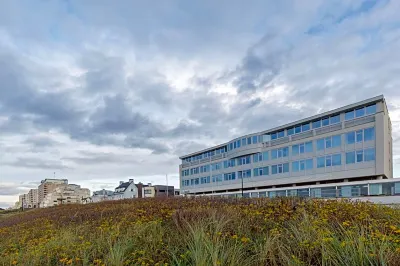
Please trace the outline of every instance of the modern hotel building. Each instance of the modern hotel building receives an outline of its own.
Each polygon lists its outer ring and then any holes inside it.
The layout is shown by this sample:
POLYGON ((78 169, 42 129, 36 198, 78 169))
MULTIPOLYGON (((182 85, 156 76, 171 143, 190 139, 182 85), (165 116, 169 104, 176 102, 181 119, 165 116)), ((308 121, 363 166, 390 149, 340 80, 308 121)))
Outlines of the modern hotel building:
POLYGON ((393 180, 393 168, 391 123, 384 97, 378 96, 275 128, 252 134, 246 135, 223 144, 180 157, 182 161, 180 168, 181 194, 189 195, 225 195, 257 197, 289 196, 293 195, 313 197, 351 197, 387 194, 393 195, 400 194, 400 183, 393 180))

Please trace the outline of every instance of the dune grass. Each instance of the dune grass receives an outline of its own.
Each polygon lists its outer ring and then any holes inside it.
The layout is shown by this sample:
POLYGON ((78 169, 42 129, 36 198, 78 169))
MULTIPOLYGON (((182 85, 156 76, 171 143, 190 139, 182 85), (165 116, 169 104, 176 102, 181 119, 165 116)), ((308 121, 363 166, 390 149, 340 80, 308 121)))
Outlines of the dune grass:
POLYGON ((368 265, 400 265, 400 210, 368 203, 343 201, 305 200, 294 198, 260 199, 247 199, 235 200, 203 198, 199 199, 171 198, 169 199, 145 199, 118 201, 84 205, 67 205, 21 213, 0 219, 0 265, 205 265, 368 265))

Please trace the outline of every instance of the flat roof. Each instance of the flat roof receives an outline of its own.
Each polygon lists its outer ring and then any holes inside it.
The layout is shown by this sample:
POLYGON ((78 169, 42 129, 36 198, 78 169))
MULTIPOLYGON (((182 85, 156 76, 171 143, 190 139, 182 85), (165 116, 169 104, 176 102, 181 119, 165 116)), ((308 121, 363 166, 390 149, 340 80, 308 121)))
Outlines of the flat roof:
POLYGON ((225 143, 214 146, 195 152, 185 155, 179 157, 179 159, 182 159, 196 155, 215 149, 220 148, 228 144, 232 141, 241 138, 256 135, 262 135, 279 131, 286 128, 295 126, 299 124, 305 123, 305 122, 314 120, 335 114, 343 112, 350 109, 355 109, 356 107, 374 103, 382 101, 385 102, 383 94, 378 96, 374 97, 361 101, 351 104, 325 112, 309 117, 302 119, 270 129, 256 133, 247 134, 240 137, 235 138, 225 143))

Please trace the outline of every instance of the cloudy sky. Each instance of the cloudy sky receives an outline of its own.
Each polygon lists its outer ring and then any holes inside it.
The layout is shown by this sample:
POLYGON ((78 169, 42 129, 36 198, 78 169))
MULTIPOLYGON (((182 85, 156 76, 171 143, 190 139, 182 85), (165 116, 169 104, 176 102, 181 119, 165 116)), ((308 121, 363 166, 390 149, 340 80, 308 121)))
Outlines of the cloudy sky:
POLYGON ((7 207, 17 200, 18 194, 27 191, 43 179, 56 176, 92 189, 113 189, 119 181, 133 178, 137 181, 164 184, 167 173, 171 184, 178 185, 178 156, 229 140, 242 134, 263 130, 357 101, 382 94, 386 96, 393 125, 395 176, 400 174, 400 1, 345 1, 321 0, 243 1, 207 0, 197 1, 65 0, 61 1, 15 0, 1 0, 0 5, 0 207, 7 207))

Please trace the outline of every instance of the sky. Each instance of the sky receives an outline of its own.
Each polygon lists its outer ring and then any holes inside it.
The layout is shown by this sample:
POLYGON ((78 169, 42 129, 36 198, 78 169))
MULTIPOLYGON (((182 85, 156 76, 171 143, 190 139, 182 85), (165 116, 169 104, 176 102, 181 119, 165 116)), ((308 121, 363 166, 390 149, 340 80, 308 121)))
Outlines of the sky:
POLYGON ((169 184, 179 186, 179 156, 231 140, 238 136, 267 129, 382 94, 386 99, 393 125, 394 155, 394 176, 400 176, 400 15, 400 1, 276 0, 219 0, 186 1, 78 0, 47 1, 31 0, 0 0, 0 207, 8 207, 18 200, 18 195, 36 187, 44 178, 63 178, 92 190, 116 188, 119 181, 133 178, 136 182, 165 184, 167 174, 169 184))

